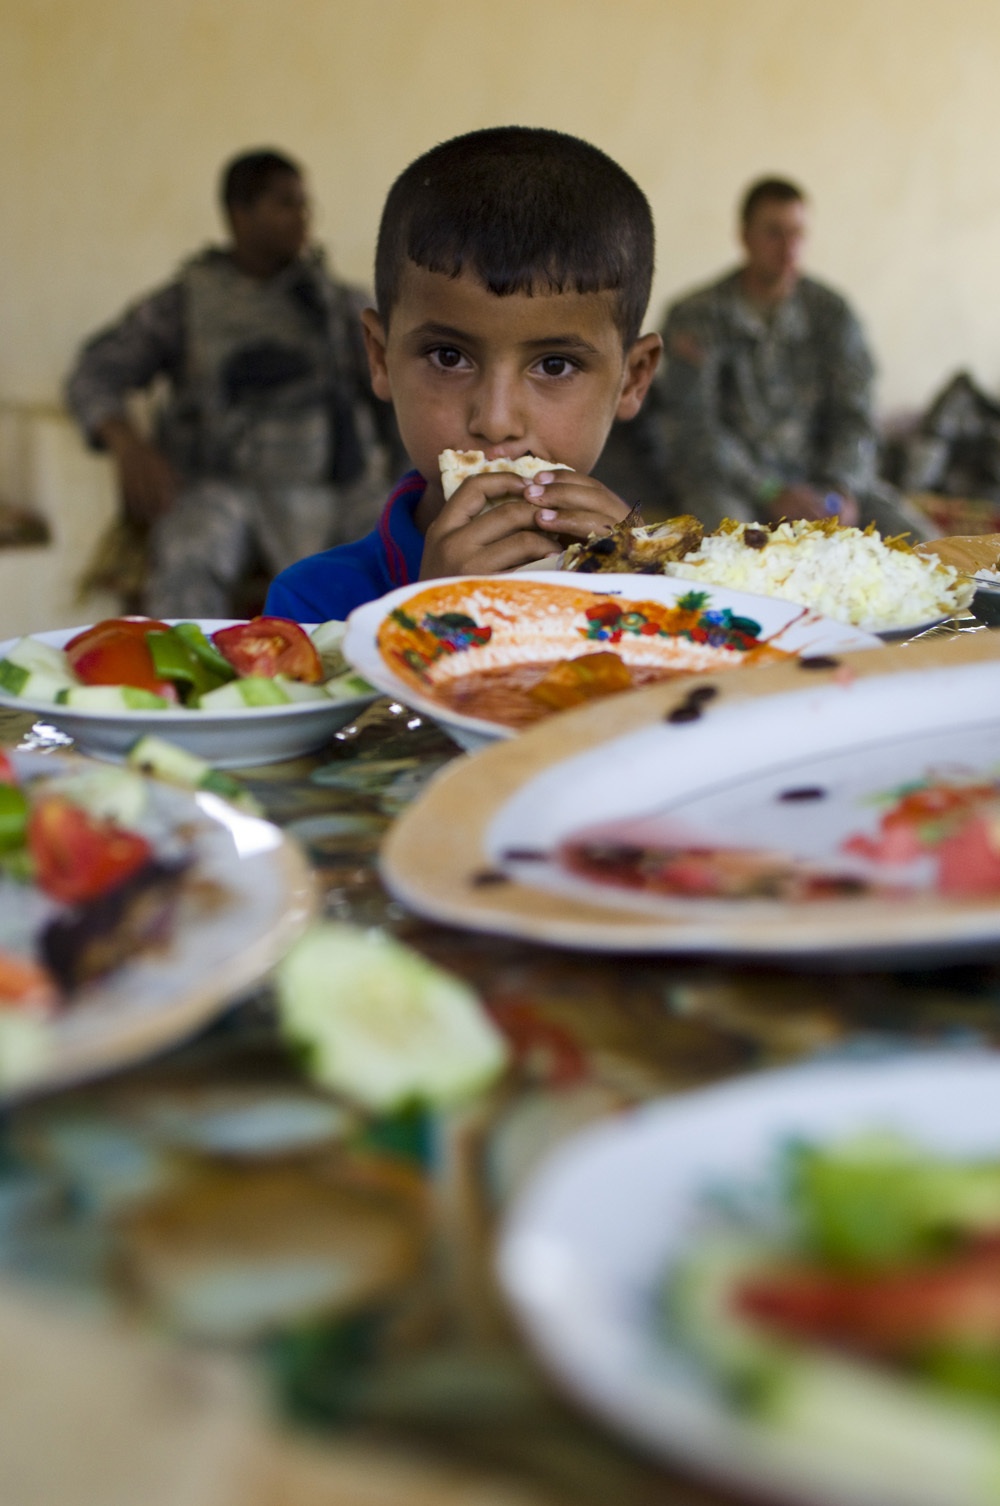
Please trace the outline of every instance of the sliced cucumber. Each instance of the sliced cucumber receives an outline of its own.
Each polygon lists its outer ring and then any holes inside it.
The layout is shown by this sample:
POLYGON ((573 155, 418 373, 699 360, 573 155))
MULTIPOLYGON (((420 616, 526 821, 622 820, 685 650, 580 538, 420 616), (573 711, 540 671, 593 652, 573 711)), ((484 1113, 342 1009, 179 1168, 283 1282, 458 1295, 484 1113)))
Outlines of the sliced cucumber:
POLYGON ((37 672, 60 676, 70 683, 75 682, 75 677, 64 650, 30 637, 23 637, 6 652, 5 660, 31 672, 37 672))
POLYGON ((995 1407, 955 1400, 917 1382, 897 1377, 870 1364, 814 1350, 800 1350, 763 1370, 747 1399, 749 1412, 797 1449, 807 1448, 815 1461, 825 1457, 833 1470, 871 1488, 891 1486, 892 1500, 990 1502, 1000 1500, 1000 1446, 995 1407))
POLYGON ((741 1318, 732 1307, 731 1296, 738 1285, 757 1271, 774 1267, 774 1248, 747 1239, 724 1235, 703 1240, 692 1257, 673 1270, 666 1292, 666 1311, 669 1324, 676 1330, 684 1343, 697 1352, 717 1374, 732 1382, 782 1351, 782 1345, 757 1326, 741 1318))
POLYGON ((339 675, 349 668, 342 651, 342 645, 347 625, 345 621, 331 620, 318 625, 310 635, 313 643, 320 657, 327 677, 339 675))
POLYGON ((0 688, 23 699, 53 704, 76 682, 64 672, 54 673, 44 669, 30 670, 7 659, 0 661, 0 688))
POLYGON ((167 740, 154 735, 148 735, 138 740, 129 753, 126 761, 133 769, 187 789, 202 790, 216 794, 251 814, 258 815, 263 813, 261 805, 236 778, 222 771, 215 770, 207 761, 167 740))
POLYGON ((28 1011, 15 1006, 7 1008, 0 1005, 0 1086, 6 1088, 20 1086, 44 1074, 54 1054, 54 1038, 48 1021, 28 1011))
POLYGON ((147 790, 143 781, 135 771, 126 767, 95 763, 84 768, 47 781, 47 788, 58 791, 99 820, 111 820, 124 827, 134 827, 142 816, 147 806, 147 790))
POLYGON ((359 674, 350 671, 325 682, 322 688, 327 697, 335 701, 354 699, 365 696, 373 696, 378 694, 377 690, 359 674))
POLYGON ((201 696, 199 702, 200 709, 209 711, 252 708, 290 704, 289 697, 273 679, 255 676, 235 680, 201 696))
POLYGON ((327 698, 323 684, 312 684, 292 679, 282 675, 276 675, 273 682, 281 688, 290 703, 324 702, 327 698))
POLYGON ((128 764, 135 770, 187 788, 197 789, 206 773, 210 772, 211 766, 207 761, 167 740, 156 735, 145 735, 134 744, 127 757, 128 764))
POLYGON ((865 1499, 876 1499, 878 1483, 891 1487, 891 1500, 1000 1502, 1000 1443, 994 1406, 956 1401, 925 1383, 896 1375, 865 1362, 769 1334, 734 1311, 731 1300, 734 1289, 756 1271, 775 1267, 775 1248, 748 1239, 722 1236, 703 1240, 671 1274, 666 1291, 667 1320, 682 1342, 705 1362, 708 1372, 743 1415, 764 1427, 795 1458, 807 1457, 813 1470, 826 1469, 830 1479, 850 1478, 865 1499))
POLYGON ((283 1028, 290 1040, 307 1048, 309 1064, 317 1079, 372 1109, 385 1112, 411 1103, 448 1105, 486 1086, 503 1068, 508 1057, 505 1039, 482 1009, 474 992, 466 984, 435 967, 420 955, 382 933, 331 923, 315 926, 296 945, 277 970, 277 988, 283 1028))
POLYGON ((174 705, 163 697, 137 687, 121 685, 73 685, 59 695, 59 703, 72 709, 109 713, 138 710, 149 711, 173 709, 174 705))

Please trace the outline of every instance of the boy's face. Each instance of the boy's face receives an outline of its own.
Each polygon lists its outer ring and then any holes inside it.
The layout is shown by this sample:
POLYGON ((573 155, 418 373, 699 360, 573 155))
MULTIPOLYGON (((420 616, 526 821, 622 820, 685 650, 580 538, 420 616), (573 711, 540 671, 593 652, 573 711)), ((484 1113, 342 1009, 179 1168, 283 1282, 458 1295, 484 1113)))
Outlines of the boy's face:
POLYGON ((626 354, 615 318, 612 292, 493 295, 476 277, 463 273, 455 279, 411 264, 407 266, 387 334, 373 309, 363 315, 374 388, 379 397, 392 401, 405 448, 428 484, 429 495, 440 494, 438 456, 443 449, 480 449, 490 459, 533 454, 588 474, 596 462, 615 417, 630 418, 638 411, 658 361, 660 339, 647 334, 626 354))

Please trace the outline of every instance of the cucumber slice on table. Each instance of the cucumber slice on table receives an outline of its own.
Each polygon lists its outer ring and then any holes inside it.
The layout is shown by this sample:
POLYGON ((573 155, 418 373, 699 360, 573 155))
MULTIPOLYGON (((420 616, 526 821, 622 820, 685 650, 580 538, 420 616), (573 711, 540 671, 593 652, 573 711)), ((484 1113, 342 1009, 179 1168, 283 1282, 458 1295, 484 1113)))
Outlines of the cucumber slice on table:
POLYGON ((127 761, 130 768, 186 789, 200 790, 218 795, 250 814, 261 815, 263 811, 259 803, 238 779, 224 771, 216 770, 205 759, 167 740, 154 735, 147 735, 140 739, 129 752, 127 761))
POLYGON ((372 1109, 385 1112, 414 1103, 448 1105, 486 1086, 504 1067, 508 1054, 505 1040, 467 984, 435 967, 425 958, 381 932, 330 923, 316 926, 299 941, 277 970, 277 988, 283 1028, 290 1040, 307 1048, 309 1066, 316 1079, 372 1109))

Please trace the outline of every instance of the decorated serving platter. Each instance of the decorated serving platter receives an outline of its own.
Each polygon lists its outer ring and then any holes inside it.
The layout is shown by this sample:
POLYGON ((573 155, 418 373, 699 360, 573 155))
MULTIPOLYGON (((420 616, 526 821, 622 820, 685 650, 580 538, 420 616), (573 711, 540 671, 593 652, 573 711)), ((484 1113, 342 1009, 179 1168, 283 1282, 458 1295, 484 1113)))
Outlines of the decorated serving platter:
POLYGON ((356 610, 350 617, 343 653, 359 673, 385 693, 436 718, 462 746, 473 749, 500 738, 508 738, 566 708, 677 676, 755 667, 811 656, 877 646, 878 638, 791 602, 720 588, 704 588, 656 575, 602 573, 594 576, 541 571, 482 577, 457 577, 407 586, 356 610))
POLYGON ((739 675, 698 676, 663 683, 618 697, 612 717, 600 702, 566 714, 445 771, 391 831, 383 855, 384 875, 397 898, 435 919, 567 946, 616 950, 744 954, 792 959, 831 954, 868 961, 1000 949, 1000 642, 983 633, 849 654, 816 656, 739 675))

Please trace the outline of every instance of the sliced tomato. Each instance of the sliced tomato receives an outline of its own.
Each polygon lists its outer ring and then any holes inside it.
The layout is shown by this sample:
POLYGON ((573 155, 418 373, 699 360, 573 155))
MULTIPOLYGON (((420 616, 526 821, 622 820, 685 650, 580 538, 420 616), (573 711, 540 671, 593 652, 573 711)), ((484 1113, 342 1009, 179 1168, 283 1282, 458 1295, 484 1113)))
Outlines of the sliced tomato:
POLYGON ((15 785, 19 782, 12 763, 7 754, 0 748, 0 783, 5 783, 15 785))
POLYGON ((123 685, 146 690, 174 701, 177 697, 175 686, 157 676, 145 635, 152 630, 165 630, 166 625, 154 619, 139 618, 107 619, 78 635, 67 644, 65 651, 71 667, 82 682, 89 685, 123 685))
POLYGON ((313 642, 298 623, 282 618, 261 616, 212 633, 212 642, 241 676, 273 677, 280 674, 289 678, 316 684, 324 678, 322 663, 313 642))
POLYGON ((996 828, 997 814, 995 804, 989 813, 976 816, 946 838, 937 849, 939 890, 945 895, 971 898, 993 896, 1000 892, 1000 836, 996 828))
POLYGON ((1000 1258, 994 1249, 966 1252, 938 1264, 906 1268, 864 1277, 832 1274, 805 1266, 749 1278, 734 1292, 735 1306, 741 1314, 790 1335, 823 1341, 882 1355, 905 1355, 941 1342, 997 1342, 1000 1337, 1000 1258))
POLYGON ((27 831, 28 848, 34 861, 36 880, 44 892, 63 903, 77 903, 94 898, 114 888, 146 865, 152 857, 151 846, 142 835, 118 826, 112 822, 97 820, 62 796, 52 795, 41 798, 32 808, 27 831))
POLYGON ((129 635, 144 639, 146 633, 155 630, 165 630, 169 625, 160 620, 141 616, 127 616, 102 620, 84 629, 64 645, 64 651, 68 654, 79 646, 86 647, 90 640, 102 637, 112 630, 118 635, 129 635))

